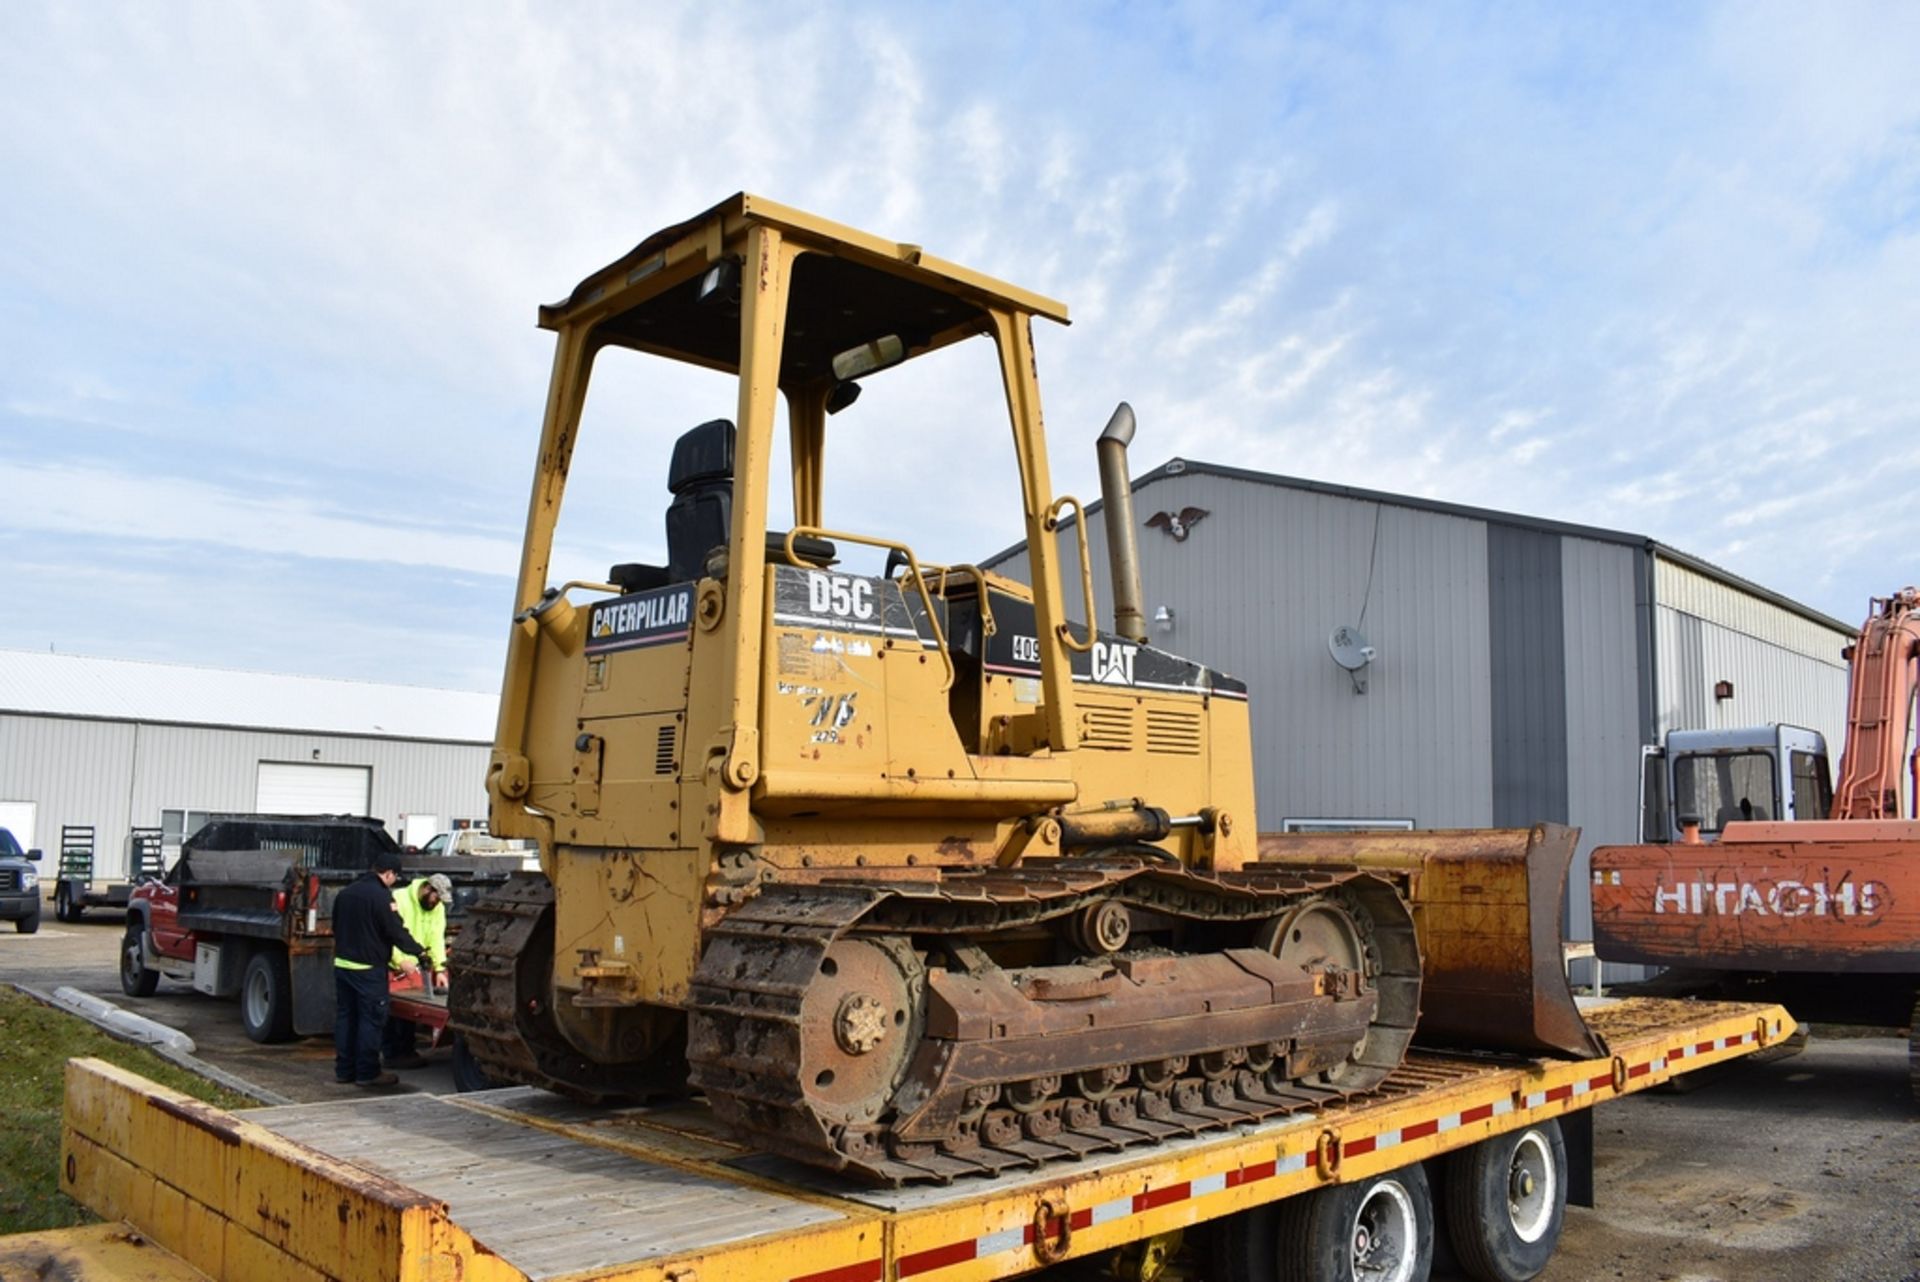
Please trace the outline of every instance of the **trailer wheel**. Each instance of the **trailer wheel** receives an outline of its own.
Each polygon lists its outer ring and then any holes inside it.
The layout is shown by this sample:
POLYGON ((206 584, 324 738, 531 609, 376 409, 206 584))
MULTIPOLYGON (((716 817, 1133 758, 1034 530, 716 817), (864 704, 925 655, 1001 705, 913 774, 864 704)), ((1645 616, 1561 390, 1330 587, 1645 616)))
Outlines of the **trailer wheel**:
POLYGON ((128 996, 141 997, 151 996, 157 988, 160 974, 144 965, 144 921, 137 915, 130 915, 123 936, 119 968, 122 991, 128 996))
POLYGON ((494 1089, 504 1084, 489 1077, 469 1048, 463 1035, 454 1033, 451 1065, 456 1091, 462 1093, 494 1089))
POLYGON ((1433 1205, 1423 1168, 1417 1163, 1370 1178, 1320 1189, 1279 1202, 1276 1208, 1275 1271, 1271 1276, 1283 1279, 1310 1278, 1318 1282, 1428 1282, 1433 1244, 1433 1205))
POLYGON ((1566 1147, 1558 1124, 1553 1120, 1490 1138, 1448 1157, 1445 1172, 1445 1215, 1452 1247, 1463 1271, 1481 1282, 1528 1282, 1544 1270, 1556 1247, 1563 1226, 1568 1184, 1566 1147))
POLYGON ((276 1043, 291 1040, 293 1035, 292 992, 287 955, 280 948, 269 946, 255 951, 247 961, 239 993, 243 1026, 249 1038, 258 1043, 276 1043))
POLYGON ((84 911, 84 904, 75 900, 70 885, 63 881, 57 884, 55 897, 56 919, 65 922, 79 922, 84 911))

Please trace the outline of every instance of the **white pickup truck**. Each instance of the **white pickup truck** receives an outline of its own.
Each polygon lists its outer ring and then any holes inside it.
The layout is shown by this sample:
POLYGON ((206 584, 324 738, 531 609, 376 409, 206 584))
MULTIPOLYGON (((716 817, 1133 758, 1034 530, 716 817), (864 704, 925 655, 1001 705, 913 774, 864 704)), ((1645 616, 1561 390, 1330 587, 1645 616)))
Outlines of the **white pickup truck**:
POLYGON ((498 837, 480 829, 463 829, 437 833, 416 852, 422 856, 449 856, 523 854, 528 869, 537 868, 537 845, 531 841, 498 837))

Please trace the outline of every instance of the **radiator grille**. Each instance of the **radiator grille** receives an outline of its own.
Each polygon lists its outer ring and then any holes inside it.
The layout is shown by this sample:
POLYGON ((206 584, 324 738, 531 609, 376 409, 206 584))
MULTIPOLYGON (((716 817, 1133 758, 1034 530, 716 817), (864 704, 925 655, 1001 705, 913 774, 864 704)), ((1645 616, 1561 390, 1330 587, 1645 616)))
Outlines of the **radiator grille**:
POLYGON ((658 728, 655 767, 656 774, 670 775, 675 774, 677 738, 677 726, 673 724, 663 724, 658 728))
POLYGON ((0 891, 14 892, 19 889, 20 874, 16 869, 0 869, 0 891))
POLYGON ((1134 708, 1130 705, 1115 705, 1088 703, 1083 706, 1083 746, 1098 749, 1123 750, 1133 746, 1135 732, 1134 725, 1134 708))
POLYGON ((1147 743, 1149 752, 1170 755, 1199 755, 1202 748, 1202 720, 1199 712, 1173 709, 1149 708, 1147 712, 1147 743))

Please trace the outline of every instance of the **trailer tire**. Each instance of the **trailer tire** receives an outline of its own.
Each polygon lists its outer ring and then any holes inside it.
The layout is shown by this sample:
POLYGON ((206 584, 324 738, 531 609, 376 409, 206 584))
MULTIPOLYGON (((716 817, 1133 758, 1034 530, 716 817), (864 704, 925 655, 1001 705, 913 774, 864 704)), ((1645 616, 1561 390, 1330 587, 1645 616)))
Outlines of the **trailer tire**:
POLYGON ((39 930, 41 914, 41 907, 37 902, 28 915, 14 920, 17 933, 24 934, 33 934, 39 930))
POLYGON ((130 914, 123 937, 119 967, 121 988, 126 995, 136 997, 149 997, 155 992, 160 977, 158 973, 145 965, 144 942, 144 918, 130 914))
POLYGON ((455 1033, 453 1038, 451 1064, 455 1086, 458 1093, 466 1093, 495 1089, 504 1084, 489 1077, 467 1045, 463 1035, 455 1033))
POLYGON ((1542 1273, 1554 1253, 1563 1227, 1569 1180, 1565 1141, 1556 1121, 1547 1121, 1487 1139, 1449 1156, 1445 1162, 1445 1216, 1451 1247, 1463 1272, 1480 1282, 1527 1282, 1542 1273))
POLYGON ((249 957, 241 980, 239 996, 243 1026, 249 1038, 257 1043, 269 1044, 290 1041, 293 1035, 292 989, 287 956, 282 949, 269 945, 257 950, 249 957))
POLYGON ((1359 1282, 1362 1278, 1384 1282, 1428 1282, 1434 1237, 1433 1204, 1423 1168, 1417 1163, 1369 1178, 1326 1187, 1282 1201, 1276 1205, 1275 1278, 1311 1278, 1319 1282, 1359 1282))
POLYGON ((56 918, 63 922, 78 922, 82 917, 85 904, 75 901, 69 884, 63 881, 56 886, 55 901, 56 918))

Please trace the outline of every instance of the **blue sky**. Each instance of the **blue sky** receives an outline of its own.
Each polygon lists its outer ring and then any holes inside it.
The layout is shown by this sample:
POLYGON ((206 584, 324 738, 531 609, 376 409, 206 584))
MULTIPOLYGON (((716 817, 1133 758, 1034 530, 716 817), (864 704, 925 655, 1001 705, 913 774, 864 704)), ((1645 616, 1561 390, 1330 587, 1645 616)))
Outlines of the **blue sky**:
MULTIPOLYGON (((551 347, 533 312, 645 235, 743 188, 906 241, 1068 301, 1075 324, 1038 333, 1056 489, 1094 494, 1092 438, 1121 397, 1140 412, 1137 469, 1177 455, 1646 533, 1848 621, 1918 572, 1920 468, 1920 8, 1912 5, 1097 5, 19 5, 0 6, 0 395, 0 645, 484 689, 496 685, 551 347)), ((1018 538, 1016 500, 1000 427, 978 355, 959 355, 910 384, 874 387, 849 419, 828 502, 853 528, 906 532, 934 560, 971 560, 1018 538)), ((561 541, 563 570, 596 577, 610 561, 659 558, 663 449, 683 427, 732 410, 724 385, 636 365, 599 372, 561 541)))

